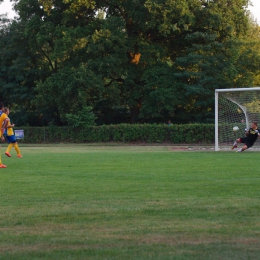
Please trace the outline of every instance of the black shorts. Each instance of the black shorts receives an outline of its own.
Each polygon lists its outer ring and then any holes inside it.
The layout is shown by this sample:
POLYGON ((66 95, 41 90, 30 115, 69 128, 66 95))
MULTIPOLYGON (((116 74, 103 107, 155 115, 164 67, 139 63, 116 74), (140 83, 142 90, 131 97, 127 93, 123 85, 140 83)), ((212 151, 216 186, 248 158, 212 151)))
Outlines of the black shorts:
POLYGON ((241 143, 244 143, 248 148, 252 147, 255 142, 255 141, 250 140, 249 141, 247 137, 243 137, 241 138, 240 139, 241 143))

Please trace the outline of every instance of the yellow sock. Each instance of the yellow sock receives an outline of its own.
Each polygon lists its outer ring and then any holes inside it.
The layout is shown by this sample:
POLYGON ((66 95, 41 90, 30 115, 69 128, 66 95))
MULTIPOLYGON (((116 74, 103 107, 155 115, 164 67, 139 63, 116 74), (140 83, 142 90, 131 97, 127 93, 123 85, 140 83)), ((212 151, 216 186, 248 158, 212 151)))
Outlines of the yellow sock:
POLYGON ((7 148, 6 152, 10 153, 11 149, 13 146, 13 145, 14 144, 10 143, 7 148))
POLYGON ((14 146, 15 149, 18 155, 19 153, 20 155, 20 151, 17 143, 15 143, 14 146))

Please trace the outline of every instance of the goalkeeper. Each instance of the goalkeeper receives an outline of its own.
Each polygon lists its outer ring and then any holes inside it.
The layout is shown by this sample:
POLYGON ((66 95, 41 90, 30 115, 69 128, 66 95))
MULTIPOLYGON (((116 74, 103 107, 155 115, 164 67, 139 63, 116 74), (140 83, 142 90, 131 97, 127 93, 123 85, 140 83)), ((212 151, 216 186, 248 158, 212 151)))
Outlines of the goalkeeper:
POLYGON ((244 145, 243 147, 237 150, 237 152, 242 152, 249 148, 253 146, 258 137, 259 135, 260 137, 260 130, 257 125, 257 122, 252 122, 251 126, 249 130, 245 129, 246 133, 246 135, 247 136, 236 139, 236 140, 233 145, 231 149, 233 150, 233 149, 237 147, 238 143, 243 143, 244 145))

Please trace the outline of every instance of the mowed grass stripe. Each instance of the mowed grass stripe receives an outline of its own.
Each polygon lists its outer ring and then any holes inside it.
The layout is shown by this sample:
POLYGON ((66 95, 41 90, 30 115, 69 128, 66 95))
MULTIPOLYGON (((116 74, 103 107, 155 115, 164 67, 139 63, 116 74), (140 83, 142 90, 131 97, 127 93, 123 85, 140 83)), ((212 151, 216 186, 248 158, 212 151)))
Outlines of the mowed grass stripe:
POLYGON ((175 152, 165 147, 104 147, 60 145, 52 147, 22 147, 23 158, 19 159, 14 156, 3 160, 9 167, 0 171, 0 192, 1 196, 0 209, 0 259, 256 259, 260 255, 259 182, 259 168, 256 163, 260 153, 254 152, 241 153, 227 152, 175 152))

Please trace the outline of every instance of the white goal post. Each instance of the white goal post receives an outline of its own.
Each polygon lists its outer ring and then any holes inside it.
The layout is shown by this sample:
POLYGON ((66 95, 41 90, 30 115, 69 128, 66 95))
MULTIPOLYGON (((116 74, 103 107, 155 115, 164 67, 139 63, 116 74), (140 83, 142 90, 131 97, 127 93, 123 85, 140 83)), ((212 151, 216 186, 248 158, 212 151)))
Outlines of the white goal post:
MULTIPOLYGON (((244 136, 245 131, 246 127, 248 129, 253 121, 258 122, 258 126, 260 126, 260 87, 254 87, 252 88, 244 88, 222 89, 215 89, 215 151, 222 149, 230 149, 235 139, 244 136), (234 126, 238 126, 239 130, 236 132, 232 131, 234 126)), ((260 141, 258 140, 254 146, 260 148, 260 141)))

